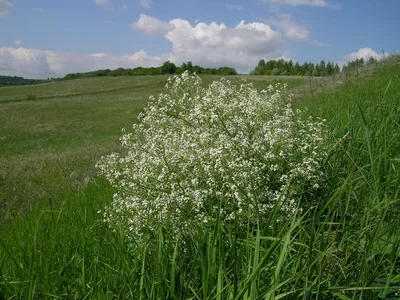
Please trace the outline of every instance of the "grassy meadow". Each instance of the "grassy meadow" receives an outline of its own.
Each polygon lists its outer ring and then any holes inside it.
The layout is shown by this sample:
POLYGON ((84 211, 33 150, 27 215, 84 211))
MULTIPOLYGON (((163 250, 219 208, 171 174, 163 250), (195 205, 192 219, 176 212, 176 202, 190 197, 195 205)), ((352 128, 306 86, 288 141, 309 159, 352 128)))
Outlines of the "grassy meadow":
MULTIPOLYGON (((137 115, 147 103, 149 96, 163 92, 168 76, 144 76, 142 77, 117 77, 91 78, 29 86, 1 87, 0 95, 0 222, 24 211, 30 210, 37 205, 59 203, 64 194, 82 188, 94 174, 94 163, 103 155, 120 150, 119 136, 123 127, 130 128, 133 123, 137 121, 137 115), (28 95, 36 96, 35 100, 27 99, 28 95)), ((271 83, 283 81, 282 79, 247 76, 260 89, 271 83)), ((290 79, 289 84, 296 87, 307 81, 300 77, 290 79)), ((207 84, 221 77, 215 76, 206 76, 203 83, 207 84)), ((241 83, 241 76, 233 76, 232 82, 241 83)))
MULTIPOLYGON (((357 78, 313 79, 292 77, 233 76, 228 78, 237 84, 245 77, 259 89, 276 82, 286 82, 295 94, 295 107, 308 110, 309 114, 328 120, 330 151, 322 166, 327 174, 326 185, 312 196, 318 203, 279 226, 268 226, 278 221, 275 210, 256 230, 248 228, 225 228, 218 223, 212 231, 200 227, 191 232, 186 243, 191 246, 184 249, 171 242, 169 233, 162 229, 144 244, 131 243, 122 231, 109 229, 98 212, 111 202, 115 190, 102 178, 96 176, 94 165, 103 155, 122 150, 119 141, 122 127, 129 128, 147 103, 149 96, 163 92, 167 77, 161 76, 92 78, 38 85, 0 88, 0 298, 11 299, 347 299, 400 299, 400 57, 391 57, 376 67, 357 74, 357 78), (26 95, 36 95, 36 100, 28 100, 26 95)), ((219 77, 206 75, 202 80, 206 86, 219 77)))

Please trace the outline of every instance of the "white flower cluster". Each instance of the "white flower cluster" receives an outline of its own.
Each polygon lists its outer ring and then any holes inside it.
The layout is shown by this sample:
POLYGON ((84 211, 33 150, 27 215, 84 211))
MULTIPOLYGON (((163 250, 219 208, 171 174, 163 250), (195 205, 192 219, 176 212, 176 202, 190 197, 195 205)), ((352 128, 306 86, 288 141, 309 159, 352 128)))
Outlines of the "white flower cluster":
POLYGON ((317 189, 323 175, 319 164, 326 154, 324 121, 306 117, 303 112, 293 110, 290 103, 291 96, 284 85, 271 86, 260 92, 244 81, 239 87, 224 78, 204 88, 198 76, 185 73, 169 79, 167 86, 169 93, 150 98, 149 106, 139 115, 140 123, 133 125, 133 133, 124 133, 120 141, 128 151, 124 156, 114 153, 101 159, 97 165, 100 172, 117 190, 112 203, 104 212, 104 218, 111 226, 118 225, 128 231, 128 235, 140 239, 143 235, 153 233, 160 226, 164 226, 176 234, 183 232, 195 222, 209 223, 214 222, 218 215, 221 222, 229 222, 235 218, 245 224, 258 213, 260 217, 267 217, 279 199, 282 204, 279 211, 282 218, 290 216, 298 206, 298 194, 304 191, 305 186, 317 189))

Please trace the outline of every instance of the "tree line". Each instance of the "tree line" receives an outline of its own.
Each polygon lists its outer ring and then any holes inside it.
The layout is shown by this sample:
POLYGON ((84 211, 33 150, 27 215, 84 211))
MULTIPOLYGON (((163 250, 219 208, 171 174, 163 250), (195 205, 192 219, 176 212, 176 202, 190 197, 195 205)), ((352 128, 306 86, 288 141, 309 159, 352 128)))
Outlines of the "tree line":
POLYGON ((147 68, 143 67, 130 68, 126 69, 122 68, 118 68, 114 70, 107 69, 88 72, 80 73, 71 73, 67 74, 64 78, 65 80, 72 79, 91 77, 108 76, 133 76, 152 75, 175 74, 181 74, 185 71, 194 72, 198 74, 211 74, 227 76, 228 75, 238 75, 235 69, 230 67, 210 68, 204 68, 197 65, 193 65, 191 61, 183 63, 180 67, 169 61, 165 61, 161 66, 157 67, 151 67, 147 68))
POLYGON ((0 75, 0 86, 19 85, 30 85, 35 84, 46 83, 52 81, 49 79, 26 79, 22 77, 12 76, 8 76, 0 75))
POLYGON ((341 69, 337 63, 332 62, 328 61, 327 63, 323 60, 315 64, 311 62, 306 62, 300 65, 299 62, 293 63, 293 60, 270 60, 266 62, 264 59, 261 59, 255 69, 250 72, 250 75, 273 75, 277 76, 282 75, 315 76, 328 76, 335 75, 341 72, 348 72, 352 70, 355 70, 366 65, 372 65, 378 62, 375 58, 371 57, 366 60, 362 58, 353 60, 349 62, 345 65, 341 69))
POLYGON ((323 59, 320 63, 315 64, 311 62, 306 62, 303 64, 299 64, 299 62, 293 63, 292 59, 288 61, 283 59, 277 60, 272 60, 265 62, 265 60, 261 59, 255 69, 250 72, 251 75, 281 75, 316 76, 328 76, 337 74, 341 72, 339 65, 329 61, 327 64, 323 59))
MULTIPOLYGON (((118 68, 114 70, 107 69, 80 73, 68 73, 65 77, 61 78, 33 79, 26 79, 22 77, 12 76, 6 76, 0 75, 0 86, 15 85, 27 85, 82 78, 106 76, 138 76, 151 75, 174 74, 181 74, 185 71, 198 74, 205 74, 226 76, 231 75, 237 75, 236 69, 230 67, 208 68, 204 68, 198 65, 193 65, 191 61, 185 62, 180 67, 169 61, 165 61, 160 67, 151 67, 147 68, 143 67, 129 68, 118 68)), ((288 61, 283 59, 266 61, 261 59, 255 69, 250 72, 250 75, 287 75, 310 76, 328 76, 335 75, 341 72, 346 73, 364 66, 377 64, 378 62, 375 58, 371 57, 366 60, 362 58, 353 60, 349 62, 341 69, 338 64, 328 61, 328 64, 323 60, 316 64, 310 62, 306 62, 302 64, 295 63, 291 60, 288 61)))

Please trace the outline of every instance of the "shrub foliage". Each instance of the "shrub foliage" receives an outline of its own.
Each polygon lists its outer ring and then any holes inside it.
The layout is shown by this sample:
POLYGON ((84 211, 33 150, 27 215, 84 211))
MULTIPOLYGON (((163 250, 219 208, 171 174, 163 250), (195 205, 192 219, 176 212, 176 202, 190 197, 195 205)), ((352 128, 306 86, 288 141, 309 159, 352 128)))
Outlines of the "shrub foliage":
POLYGON ((114 153, 102 159, 97 165, 100 171, 117 190, 112 203, 103 214, 109 224, 124 228, 132 237, 141 239, 148 234, 153 234, 162 226, 177 235, 188 232, 193 224, 215 224, 217 219, 227 225, 234 220, 240 224, 250 224, 260 217, 267 217, 279 201, 279 220, 292 215, 301 205, 297 196, 306 188, 317 189, 323 177, 319 162, 326 156, 324 137, 325 126, 323 121, 309 117, 299 110, 294 111, 290 103, 291 95, 283 85, 271 86, 260 92, 245 82, 238 86, 223 78, 204 89, 200 77, 186 73, 170 78, 167 86, 169 93, 153 97, 148 106, 139 117, 141 121, 133 126, 133 132, 123 134, 121 140, 128 153, 124 156, 114 153))

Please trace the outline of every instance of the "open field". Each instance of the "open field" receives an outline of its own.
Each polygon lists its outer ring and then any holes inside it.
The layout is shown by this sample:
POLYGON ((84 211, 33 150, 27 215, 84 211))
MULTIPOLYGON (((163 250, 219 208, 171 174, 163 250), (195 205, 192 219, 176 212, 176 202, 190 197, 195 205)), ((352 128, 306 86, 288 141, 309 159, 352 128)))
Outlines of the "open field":
MULTIPOLYGON (((322 166, 327 176, 325 186, 311 195, 304 193, 300 198, 316 201, 305 213, 279 225, 237 230, 217 224, 211 232, 200 227, 188 236, 189 249, 182 249, 171 241, 170 233, 162 229, 144 245, 130 244, 123 231, 109 229, 97 212, 110 203, 115 190, 103 179, 95 176, 94 164, 102 155, 121 150, 118 140, 123 127, 129 128, 148 101, 149 96, 162 92, 167 77, 125 77, 86 79, 31 86, 0 88, 0 212, 4 221, 0 230, 0 296, 12 299, 298 299, 398 299, 400 291, 400 109, 400 80, 399 57, 393 57, 363 77, 342 84, 334 89, 306 92, 309 78, 282 78, 246 76, 259 89, 278 80, 287 82, 293 90, 303 90, 294 106, 327 120, 330 151, 322 166), (37 100, 26 101, 27 94, 37 95, 37 100)), ((263 224, 276 224, 278 218, 272 213, 267 220, 257 220, 263 224)), ((218 77, 209 76, 203 78, 205 86, 218 77)), ((240 83, 241 76, 231 77, 233 83, 240 83)), ((316 86, 324 85, 318 81, 316 86)))
MULTIPOLYGON (((10 214, 20 210, 28 210, 39 203, 57 202, 61 194, 83 186, 94 175, 93 164, 103 155, 119 150, 119 136, 123 127, 129 128, 137 120, 136 116, 148 102, 148 97, 163 92, 168 76, 145 76, 141 77, 116 77, 92 78, 29 86, 0 87, 0 220, 8 218, 10 214), (36 95, 36 100, 31 101, 26 99, 27 95, 36 95)), ((240 83, 243 77, 253 82, 257 88, 264 88, 269 84, 283 81, 277 77, 249 76, 234 76, 230 79, 235 83, 240 83)), ((293 88, 309 81, 300 77, 284 78, 293 88)), ((220 78, 215 76, 204 76, 204 85, 220 78)))
POLYGON ((122 127, 127 127, 135 121, 135 117, 147 102, 150 94, 162 91, 166 78, 143 78, 135 80, 122 78, 106 78, 109 80, 89 79, 32 86, 2 88, 0 92, 1 136, 0 153, 0 174, 1 182, 0 195, 3 218, 7 217, 5 210, 10 213, 9 206, 28 209, 40 199, 51 199, 56 202, 60 194, 66 191, 75 190, 77 186, 84 184, 86 178, 93 176, 93 164, 101 155, 118 150, 118 137, 122 127), (29 93, 37 96, 37 100, 28 102, 24 100, 29 93))

